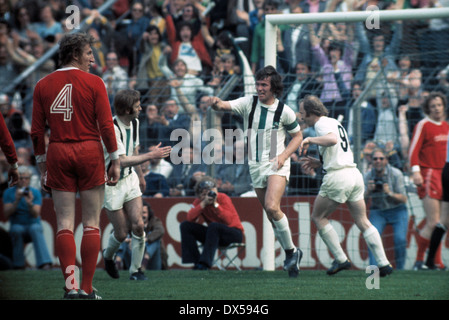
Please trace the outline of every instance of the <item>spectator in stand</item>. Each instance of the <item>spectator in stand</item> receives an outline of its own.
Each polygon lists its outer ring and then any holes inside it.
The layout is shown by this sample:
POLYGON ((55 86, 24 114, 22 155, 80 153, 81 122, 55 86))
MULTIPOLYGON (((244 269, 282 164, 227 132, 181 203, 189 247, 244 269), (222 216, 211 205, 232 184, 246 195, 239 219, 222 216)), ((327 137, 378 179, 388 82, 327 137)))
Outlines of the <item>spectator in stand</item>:
POLYGON ((116 93, 121 90, 128 88, 128 75, 124 68, 119 65, 118 53, 112 51, 107 53, 106 58, 106 68, 102 74, 102 78, 105 83, 107 90, 110 102, 111 102, 111 107, 116 93))
MULTIPOLYGON (((265 17, 264 20, 258 24, 255 28, 252 39, 252 43, 250 61, 253 74, 258 70, 264 66, 265 34, 265 17)), ((264 11, 264 15, 269 14, 276 14, 280 13, 279 8, 279 2, 276 0, 265 0, 263 5, 264 11)), ((285 25, 281 25, 277 28, 279 28, 280 36, 278 33, 278 41, 276 45, 281 47, 282 52, 284 49, 282 45, 282 35, 285 30, 289 28, 289 27, 285 25)), ((278 65, 281 66, 280 62, 278 65)), ((276 48, 279 49, 279 47, 276 48)))
POLYGON ((353 53, 352 41, 349 39, 343 43, 339 42, 332 42, 329 47, 328 54, 326 54, 320 44, 320 40, 315 33, 313 25, 311 23, 309 26, 311 46, 312 53, 320 66, 320 73, 322 77, 323 88, 321 92, 320 99, 330 112, 329 116, 336 119, 341 115, 345 115, 345 108, 350 98, 351 83, 352 77, 353 53))
POLYGON ((255 28, 259 22, 263 21, 264 11, 263 7, 264 3, 264 0, 253 0, 253 1, 255 8, 249 12, 250 30, 252 35, 254 32, 255 28))
POLYGON ((238 197, 247 192, 254 190, 252 186, 252 182, 249 170, 247 148, 243 138, 235 141, 233 145, 233 155, 232 162, 228 164, 224 163, 221 170, 217 172, 216 183, 219 192, 225 193, 229 196, 234 196, 238 197))
POLYGON ((170 196, 190 196, 195 195, 193 188, 198 179, 205 175, 206 167, 201 161, 194 161, 194 150, 192 146, 188 145, 183 145, 181 149, 178 150, 174 149, 170 157, 173 163, 173 170, 168 180, 170 191, 170 196))
POLYGON ((209 74, 212 68, 212 63, 211 58, 204 41, 202 37, 194 37, 192 26, 190 22, 181 21, 178 25, 176 36, 173 40, 172 36, 168 35, 169 42, 172 48, 172 51, 170 61, 173 65, 176 60, 183 59, 189 67, 188 69, 190 74, 197 75, 201 74, 205 75, 209 74))
POLYGON ((142 107, 145 111, 144 115, 139 119, 140 123, 139 130, 140 146, 141 150, 147 150, 150 146, 155 145, 159 142, 159 120, 161 117, 158 110, 157 106, 153 104, 147 104, 142 107))
MULTIPOLYGON (((380 30, 369 30, 374 33, 371 38, 371 43, 368 41, 367 32, 364 28, 364 24, 361 22, 356 23, 355 30, 356 38, 359 43, 360 47, 359 51, 363 56, 362 60, 357 69, 354 79, 358 81, 363 81, 366 86, 375 76, 382 67, 386 73, 397 70, 397 66, 394 59, 398 55, 401 41, 402 39, 402 21, 400 19, 394 23, 393 37, 387 46, 385 36, 380 30)), ((368 98, 376 98, 376 88, 370 91, 368 98)))
POLYGON ((143 193, 144 196, 148 196, 158 198, 166 197, 170 195, 170 189, 166 178, 161 174, 152 171, 148 171, 144 176, 145 181, 146 183, 146 187, 143 193))
MULTIPOLYGON (((424 255, 429 245, 431 234, 440 218, 442 194, 442 171, 445 164, 446 156, 447 141, 449 130, 449 126, 446 121, 447 117, 446 111, 447 105, 446 97, 442 93, 436 92, 431 92, 423 104, 423 111, 426 117, 419 122, 415 127, 413 133, 409 151, 409 158, 413 182, 417 187, 418 196, 423 201, 423 205, 426 216, 426 223, 417 236, 418 250, 414 269, 418 270, 422 269, 424 262, 424 255)), ((445 268, 441 258, 441 246, 435 257, 435 264, 440 268, 445 268)))
POLYGON ((144 5, 144 15, 150 17, 150 25, 152 25, 156 26, 161 34, 165 34, 166 32, 166 20, 164 16, 163 15, 161 6, 155 3, 151 0, 143 1, 144 5))
MULTIPOLYGON (((312 58, 311 45, 309 35, 309 27, 305 24, 300 25, 292 26, 285 30, 283 34, 282 44, 285 49, 277 53, 281 56, 280 62, 282 63, 282 69, 287 73, 295 73, 295 67, 297 63, 301 61, 309 66, 311 64, 312 58)), ((300 6, 294 8, 294 13, 302 13, 300 6)))
POLYGON ((317 81, 311 72, 310 65, 303 61, 297 61, 295 68, 295 73, 296 77, 293 81, 287 74, 285 82, 287 90, 285 98, 287 105, 292 106, 291 108, 297 113, 299 113, 298 102, 306 96, 310 94, 315 95, 319 95, 321 88, 321 83, 317 81))
POLYGON ((184 112, 190 116, 191 122, 189 129, 190 137, 192 143, 194 147, 201 146, 200 150, 195 149, 196 152, 201 152, 208 142, 203 139, 203 134, 208 128, 209 123, 213 123, 214 125, 213 129, 219 130, 222 137, 223 137, 223 133, 221 129, 221 116, 213 112, 209 113, 208 106, 209 95, 204 95, 200 98, 198 106, 191 104, 181 90, 178 80, 172 80, 170 83, 172 88, 174 88, 177 94, 177 98, 184 110, 184 112))
POLYGON ((195 194, 197 197, 194 201, 191 208, 187 214, 187 219, 180 224, 182 253, 182 263, 194 263, 194 269, 199 270, 206 270, 213 267, 213 261, 216 251, 219 246, 225 246, 235 242, 242 242, 244 230, 237 212, 230 198, 225 194, 218 192, 214 179, 205 175, 195 186, 195 194), (203 249, 200 254, 197 242, 203 243, 203 249), (207 226, 203 225, 203 222, 207 222, 207 226))
MULTIPOLYGON (((177 59, 173 64, 173 73, 167 77, 171 80, 175 79, 180 82, 179 88, 184 95, 188 100, 191 105, 196 105, 196 99, 201 93, 207 95, 212 95, 214 91, 212 87, 206 86, 204 85, 204 81, 200 78, 193 75, 189 72, 189 68, 187 63, 181 59, 177 59)), ((177 96, 176 88, 171 87, 171 99, 175 99, 178 104, 180 103, 177 96)), ((180 110, 180 114, 184 112, 184 110, 180 110)))
POLYGON ((0 87, 5 88, 10 85, 13 81, 20 73, 20 67, 18 63, 12 59, 8 49, 9 44, 12 40, 9 36, 9 23, 4 19, 0 18, 0 74, 2 75, 0 78, 0 87))
POLYGON ((396 91, 392 89, 387 85, 386 90, 379 90, 377 94, 377 98, 378 112, 377 119, 374 136, 374 141, 379 145, 384 145, 388 142, 392 142, 395 144, 397 144, 399 136, 396 113, 397 106, 398 100, 396 95, 396 91))
POLYGON ((137 71, 135 88, 141 92, 143 96, 148 96, 147 100, 151 103, 155 103, 159 106, 167 99, 170 93, 170 89, 166 75, 169 73, 167 63, 171 48, 163 40, 162 35, 157 27, 153 25, 149 25, 149 26, 142 36, 141 49, 140 48, 141 57, 137 71))
POLYGON ((39 37, 33 28, 29 11, 28 7, 21 2, 17 2, 15 6, 13 12, 12 27, 12 31, 18 34, 21 43, 30 43, 39 37))
POLYGON ((31 172, 30 185, 32 187, 38 190, 42 189, 41 188, 40 174, 37 167, 36 167, 34 163, 35 163, 31 150, 33 149, 22 147, 18 147, 16 150, 17 153, 18 165, 22 167, 26 167, 31 172))
POLYGON ((438 81, 438 85, 436 86, 435 91, 439 91, 443 92, 449 99, 449 65, 439 71, 437 77, 438 81))
MULTIPOLYGON (((406 258, 408 219, 408 213, 406 205, 407 199, 404 183, 404 177, 402 172, 398 169, 388 164, 388 154, 384 149, 378 148, 373 151, 373 169, 364 174, 365 186, 365 201, 370 203, 370 210, 369 219, 373 225, 377 228, 380 234, 382 234, 386 225, 392 225, 394 233, 394 245, 396 269, 400 270, 404 269, 406 258)), ((370 258, 370 265, 377 264, 374 257, 370 250, 369 254, 370 258)))
POLYGON ((126 26, 127 44, 125 48, 125 56, 127 56, 129 60, 129 70, 128 70, 130 74, 135 74, 135 70, 138 66, 138 62, 141 54, 140 50, 142 38, 144 33, 147 29, 150 23, 150 19, 144 15, 144 8, 142 2, 134 1, 131 7, 131 19, 130 23, 126 26))
MULTIPOLYGON (((357 124, 361 126, 361 143, 364 144, 369 140, 373 139, 376 127, 376 121, 377 117, 375 108, 369 101, 365 100, 360 103, 360 113, 361 123, 357 124)), ((348 105, 346 115, 344 121, 345 125, 344 126, 348 129, 347 132, 351 143, 353 143, 354 127, 354 104, 357 100, 362 92, 363 86, 361 82, 354 81, 352 85, 352 99, 348 105)))
POLYGON ((186 3, 181 10, 181 14, 177 17, 171 14, 168 14, 165 19, 166 19, 166 30, 170 45, 173 45, 176 35, 180 30, 181 22, 186 22, 191 24, 192 28, 192 38, 200 37, 197 39, 203 41, 201 31, 201 22, 199 10, 195 6, 193 3, 186 3))
POLYGON ((33 24, 33 28, 41 38, 49 43, 54 44, 58 43, 61 38, 63 34, 63 29, 61 23, 55 20, 55 19, 52 7, 48 4, 44 4, 40 9, 40 21, 42 22, 37 22, 33 24))
POLYGON ((13 244, 13 267, 17 269, 25 269, 24 244, 30 240, 33 242, 36 259, 36 266, 40 269, 50 269, 52 262, 44 236, 40 217, 42 204, 42 197, 40 191, 30 186, 31 171, 26 167, 19 167, 19 181, 18 185, 6 190, 3 195, 3 211, 6 219, 9 219, 10 225, 10 232, 13 244))
POLYGON ((327 0, 308 0, 304 1, 300 1, 302 2, 299 4, 302 10, 302 12, 307 13, 311 13, 324 12, 326 8, 326 6, 327 0))
POLYGON ((191 120, 189 115, 184 113, 179 113, 179 106, 175 99, 168 98, 170 99, 166 100, 160 112, 161 116, 158 120, 161 125, 159 127, 159 140, 165 145, 175 146, 180 140, 175 138, 184 138, 179 134, 172 138, 171 135, 173 131, 177 129, 181 129, 186 130, 182 134, 186 133, 186 134, 190 133, 191 126, 191 120))

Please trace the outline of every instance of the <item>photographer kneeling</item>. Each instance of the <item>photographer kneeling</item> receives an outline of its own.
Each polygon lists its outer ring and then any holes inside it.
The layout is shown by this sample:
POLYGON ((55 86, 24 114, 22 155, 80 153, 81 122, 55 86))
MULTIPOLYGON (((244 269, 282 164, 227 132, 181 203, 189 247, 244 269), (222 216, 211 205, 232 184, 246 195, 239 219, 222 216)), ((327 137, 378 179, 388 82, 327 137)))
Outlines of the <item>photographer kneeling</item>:
POLYGON ((182 263, 195 263, 194 269, 201 270, 206 270, 212 267, 213 261, 216 251, 219 246, 225 246, 235 242, 242 242, 244 230, 237 212, 229 196, 223 193, 218 193, 214 179, 205 175, 202 179, 197 182, 194 189, 197 197, 194 201, 191 208, 187 214, 187 219, 180 224, 181 237, 182 259, 182 263), (203 249, 201 255, 196 241, 203 243, 203 249), (206 221, 207 227, 202 223, 206 221))
MULTIPOLYGON (((403 269, 406 258, 406 237, 408 225, 408 211, 406 205, 407 198, 404 183, 404 177, 402 171, 388 164, 388 157, 386 151, 380 148, 375 148, 372 154, 373 164, 373 168, 366 173, 364 177, 365 183, 365 201, 371 200, 369 210, 369 219, 373 225, 377 228, 381 235, 386 225, 392 225, 394 232, 394 240, 396 269, 403 269)), ((375 265, 375 259, 371 252, 369 252, 370 261, 370 265, 375 265)))

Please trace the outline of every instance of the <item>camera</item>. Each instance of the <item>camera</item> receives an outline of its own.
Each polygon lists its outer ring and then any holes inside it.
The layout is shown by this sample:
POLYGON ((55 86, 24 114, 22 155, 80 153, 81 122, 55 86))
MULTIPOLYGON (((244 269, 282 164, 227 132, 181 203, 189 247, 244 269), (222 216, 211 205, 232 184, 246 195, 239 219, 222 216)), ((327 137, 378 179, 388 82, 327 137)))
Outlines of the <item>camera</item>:
POLYGON ((376 178, 374 179, 375 189, 374 188, 373 192, 381 192, 383 191, 383 187, 384 181, 382 178, 376 178))
POLYGON ((210 190, 207 195, 208 197, 215 198, 217 195, 217 193, 211 190, 210 190))
POLYGON ((28 196, 29 192, 29 188, 27 187, 25 187, 21 189, 21 193, 25 196, 28 196))

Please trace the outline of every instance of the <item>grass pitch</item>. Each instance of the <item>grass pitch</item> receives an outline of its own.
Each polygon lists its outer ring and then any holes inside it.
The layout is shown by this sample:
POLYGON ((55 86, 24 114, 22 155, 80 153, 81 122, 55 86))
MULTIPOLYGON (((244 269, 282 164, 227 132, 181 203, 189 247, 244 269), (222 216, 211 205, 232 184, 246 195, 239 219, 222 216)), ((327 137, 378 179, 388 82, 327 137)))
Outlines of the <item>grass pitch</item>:
MULTIPOLYGON (((364 271, 356 270, 343 271, 333 276, 326 275, 325 271, 302 270, 297 278, 293 279, 288 278, 287 273, 282 271, 220 271, 216 270, 206 271, 183 270, 147 271, 148 281, 130 281, 128 271, 120 271, 120 279, 111 279, 103 269, 98 269, 94 278, 94 286, 102 298, 106 300, 171 300, 175 301, 212 300, 335 300, 449 300, 449 271, 394 271, 392 275, 384 278, 379 278, 378 289, 368 289, 366 283, 375 284, 364 271)), ((60 269, 48 271, 31 270, 19 271, 0 271, 0 300, 62 300, 64 282, 60 269)))

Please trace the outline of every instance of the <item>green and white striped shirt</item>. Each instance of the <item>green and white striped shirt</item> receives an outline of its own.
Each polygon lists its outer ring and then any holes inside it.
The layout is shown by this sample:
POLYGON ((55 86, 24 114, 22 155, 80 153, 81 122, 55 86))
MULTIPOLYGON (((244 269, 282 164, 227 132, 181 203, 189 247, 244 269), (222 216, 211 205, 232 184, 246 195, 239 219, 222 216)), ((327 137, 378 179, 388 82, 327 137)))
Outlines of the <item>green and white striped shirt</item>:
POLYGON ((292 134, 300 131, 300 127, 297 121, 294 111, 288 106, 284 104, 279 116, 279 121, 275 121, 276 115, 276 111, 280 103, 278 99, 271 105, 265 105, 258 100, 252 118, 252 123, 249 123, 251 111, 253 107, 254 96, 247 96, 234 100, 230 101, 233 112, 242 116, 244 120, 244 127, 245 133, 248 137, 248 156, 249 164, 255 164, 259 162, 266 162, 280 154, 285 150, 286 141, 286 132, 292 134))

